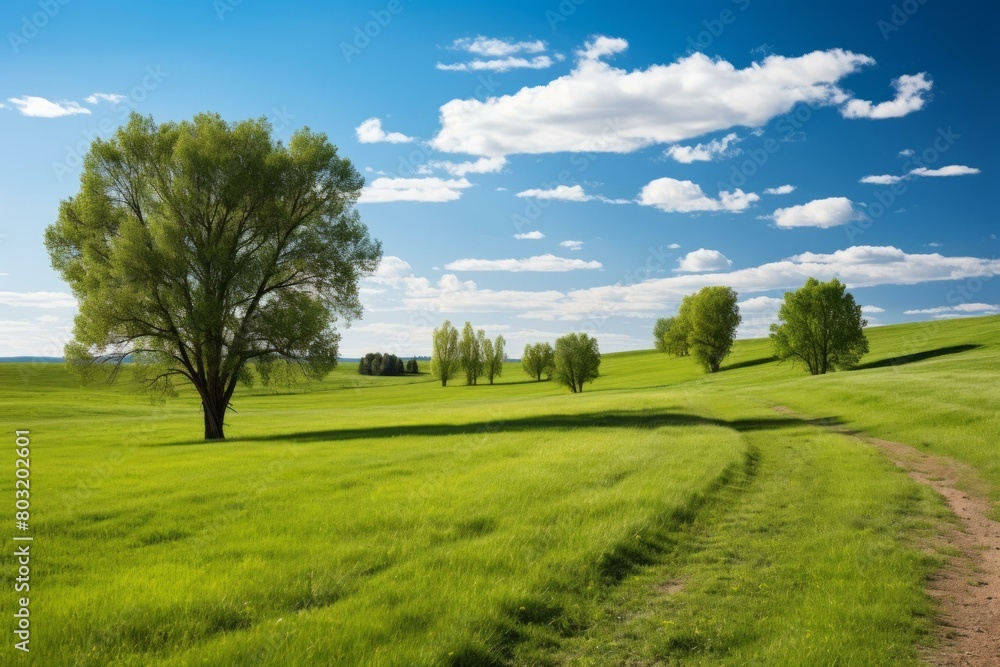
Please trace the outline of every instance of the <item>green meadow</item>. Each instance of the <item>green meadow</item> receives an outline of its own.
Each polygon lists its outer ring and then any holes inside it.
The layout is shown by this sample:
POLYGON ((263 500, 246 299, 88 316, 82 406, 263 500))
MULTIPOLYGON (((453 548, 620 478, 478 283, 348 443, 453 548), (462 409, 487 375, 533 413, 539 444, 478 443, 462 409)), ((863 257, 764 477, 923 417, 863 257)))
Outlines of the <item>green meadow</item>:
MULTIPOLYGON (((921 647, 934 645, 935 608, 924 587, 949 552, 937 537, 953 519, 940 497, 910 479, 875 448, 836 429, 851 430, 963 461, 980 473, 1000 520, 1000 316, 869 329, 871 351, 858 370, 811 377, 800 368, 772 361, 768 340, 738 341, 719 374, 705 375, 693 360, 650 351, 604 355, 600 377, 575 396, 552 382, 533 382, 511 362, 496 385, 442 387, 427 375, 393 378, 359 376, 356 364, 345 363, 322 382, 274 391, 255 387, 236 393, 224 442, 203 443, 199 404, 191 390, 158 406, 127 383, 85 387, 59 364, 0 364, 0 397, 9 439, 1 484, 14 524, 14 428, 31 431, 31 653, 3 649, 6 664, 69 665, 919 665, 921 647)), ((14 609, 16 565, 10 556, 3 560, 4 609, 14 609)))

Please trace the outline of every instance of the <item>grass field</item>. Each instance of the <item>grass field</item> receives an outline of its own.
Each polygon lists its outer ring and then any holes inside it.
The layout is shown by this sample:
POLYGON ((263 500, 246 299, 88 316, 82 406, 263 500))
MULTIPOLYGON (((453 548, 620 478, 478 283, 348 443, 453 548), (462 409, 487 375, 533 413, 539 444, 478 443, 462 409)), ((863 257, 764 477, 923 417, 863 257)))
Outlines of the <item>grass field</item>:
MULTIPOLYGON (((0 364, 0 397, 9 431, 30 428, 33 555, 31 581, 32 651, 16 663, 47 665, 363 665, 918 664, 918 645, 930 643, 934 608, 923 587, 943 559, 929 544, 949 515, 939 497, 906 477, 875 449, 826 427, 832 423, 965 461, 986 480, 995 510, 1000 499, 1000 316, 871 329, 871 352, 859 370, 816 377, 771 359, 767 340, 738 341, 722 372, 706 377, 690 359, 673 359, 652 351, 605 355, 599 379, 578 396, 547 382, 532 382, 511 362, 497 385, 441 387, 427 377, 369 378, 347 364, 313 386, 276 393, 258 389, 237 393, 224 444, 200 442, 201 415, 191 392, 156 407, 128 386, 84 388, 58 364, 0 364), (777 412, 778 405, 821 421, 777 412)), ((13 608, 15 565, 8 557, 2 572, 6 608, 13 608)), ((2 479, 3 497, 14 498, 12 473, 2 479)), ((5 465, 13 470, 13 434, 5 465)), ((0 660, 15 664, 9 646, 0 660)))

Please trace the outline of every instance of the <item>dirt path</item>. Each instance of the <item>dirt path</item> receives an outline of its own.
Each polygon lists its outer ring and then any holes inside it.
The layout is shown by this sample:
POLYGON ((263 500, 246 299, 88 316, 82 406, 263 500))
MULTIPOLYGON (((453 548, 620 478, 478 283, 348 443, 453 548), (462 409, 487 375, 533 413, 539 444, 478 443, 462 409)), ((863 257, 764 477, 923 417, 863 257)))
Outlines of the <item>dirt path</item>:
MULTIPOLYGON (((944 498, 960 522, 960 527, 951 531, 947 538, 949 544, 961 552, 961 556, 953 557, 929 584, 928 593, 939 602, 939 646, 925 651, 924 658, 933 665, 980 667, 1000 667, 1000 523, 986 517, 991 507, 984 494, 974 490, 987 488, 970 467, 948 458, 927 454, 904 444, 874 438, 838 427, 827 427, 876 446, 914 480, 932 488, 944 498)), ((773 406, 779 413, 802 416, 783 406, 773 406)))

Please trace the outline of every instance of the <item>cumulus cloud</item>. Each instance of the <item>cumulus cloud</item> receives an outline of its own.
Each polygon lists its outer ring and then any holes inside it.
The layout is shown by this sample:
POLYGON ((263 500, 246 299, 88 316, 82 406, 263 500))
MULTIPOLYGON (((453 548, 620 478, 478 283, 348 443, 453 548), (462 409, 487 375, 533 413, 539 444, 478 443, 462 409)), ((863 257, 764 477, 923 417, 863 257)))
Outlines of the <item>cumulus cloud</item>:
POLYGON ((362 203, 379 203, 405 201, 420 202, 444 202, 458 200, 461 195, 461 191, 473 185, 466 179, 443 179, 434 177, 422 178, 403 178, 381 177, 373 181, 363 189, 358 201, 362 203))
POLYGON ((954 317, 988 315, 1000 313, 1000 305, 996 305, 983 303, 964 303, 951 306, 944 306, 920 309, 907 310, 903 313, 907 315, 928 314, 932 315, 937 319, 941 319, 954 317))
POLYGON ((865 314, 875 314, 884 313, 886 309, 872 305, 865 305, 861 307, 861 312, 865 314))
POLYGON ((732 261, 727 258, 718 250, 700 248, 691 252, 678 260, 678 268, 674 270, 677 272, 698 272, 719 271, 727 269, 732 265, 732 261))
POLYGON ((792 193, 796 188, 795 186, 786 184, 784 185, 772 188, 767 188, 763 190, 763 193, 769 195, 783 195, 792 193))
POLYGON ((429 173, 434 169, 441 169, 453 176, 462 177, 471 173, 479 174, 484 173, 499 173, 508 162, 504 157, 492 157, 458 163, 447 161, 441 161, 431 160, 418 168, 418 173, 424 174, 429 173))
POLYGON ((17 292, 1 291, 0 296, 0 304, 13 307, 58 308, 73 308, 77 306, 76 299, 70 294, 59 292, 17 292))
POLYGON ((405 143, 413 141, 413 138, 398 132, 394 132, 386 133, 382 127, 382 121, 375 116, 364 121, 355 129, 358 141, 361 143, 377 143, 381 142, 392 143, 405 143))
POLYGON ((915 155, 915 151, 912 149, 907 148, 907 149, 900 150, 898 154, 901 157, 910 157, 914 155, 915 155))
POLYGON ((84 98, 85 102, 92 105, 95 105, 102 101, 117 104, 125 100, 127 96, 120 94, 94 93, 84 98))
POLYGON ((518 233, 514 235, 514 238, 520 240, 539 240, 545 238, 545 235, 540 231, 536 230, 525 233, 518 233))
POLYGON ((581 250, 583 245, 583 241, 573 240, 563 240, 559 245, 567 248, 574 251, 581 250))
POLYGON ((453 49, 465 51, 471 54, 482 57, 466 62, 447 64, 437 62, 436 68, 443 71, 488 71, 503 72, 518 68, 531 69, 543 69, 551 66, 554 61, 549 55, 538 55, 528 58, 518 54, 543 54, 548 48, 543 40, 524 41, 518 42, 480 36, 472 38, 463 38, 456 40, 452 45, 453 49))
POLYGON ((526 319, 579 321, 595 317, 652 317, 663 312, 665 306, 679 304, 683 296, 710 285, 731 286, 745 298, 771 291, 797 289, 811 276, 824 281, 836 277, 852 289, 882 285, 909 285, 932 281, 951 281, 974 277, 986 277, 1000 274, 1000 260, 965 256, 948 257, 937 254, 910 254, 891 246, 855 246, 828 254, 806 253, 744 269, 675 275, 626 284, 622 283, 568 291, 492 290, 478 287, 474 281, 460 281, 452 274, 444 274, 436 284, 414 275, 379 277, 380 284, 393 284, 401 308, 435 312, 506 312, 526 319))
POLYGON ((642 205, 654 206, 665 212, 684 212, 721 211, 738 212, 746 209, 750 204, 759 200, 759 196, 754 193, 744 193, 740 188, 732 192, 721 191, 717 200, 706 196, 701 187, 691 181, 668 178, 661 178, 650 182, 641 189, 637 202, 642 205))
POLYGON ((932 84, 926 73, 919 73, 915 75, 903 75, 893 80, 892 85, 897 94, 893 100, 875 104, 867 100, 852 99, 845 104, 841 111, 844 117, 855 119, 859 118, 876 119, 897 118, 922 109, 928 100, 926 94, 930 92, 932 84))
POLYGON ((56 103, 45 98, 34 96, 24 96, 19 98, 8 98, 8 102, 12 104, 16 110, 25 116, 43 118, 54 118, 82 114, 91 114, 90 110, 82 106, 78 102, 63 100, 56 103))
POLYGON ((553 188, 545 189, 530 189, 516 193, 516 197, 550 200, 572 201, 577 202, 598 201, 611 204, 626 204, 631 202, 625 199, 612 199, 599 195, 588 195, 580 185, 567 186, 563 184, 553 188))
POLYGON ((460 259, 446 264, 444 268, 457 271, 497 271, 520 272, 562 272, 576 270, 590 270, 603 268, 601 262, 557 257, 551 254, 546 254, 525 259, 502 259, 498 260, 476 259, 460 259))
POLYGON ((737 332, 738 337, 744 338, 751 337, 763 337, 769 334, 770 324, 778 322, 778 313, 783 302, 783 298, 778 298, 766 296, 758 296, 737 302, 742 320, 737 332))
POLYGON ((742 151, 737 148, 730 150, 730 146, 742 141, 735 133, 730 133, 720 139, 716 139, 706 143, 700 143, 694 146, 673 145, 665 151, 665 155, 681 163, 688 164, 698 161, 710 161, 718 157, 737 154, 742 151))
POLYGON ((944 177, 968 175, 973 175, 981 173, 980 169, 961 165, 948 165, 937 169, 930 169, 926 167, 915 168, 911 170, 906 174, 902 176, 890 175, 871 175, 863 177, 859 182, 863 183, 885 185, 891 185, 905 179, 913 176, 922 177, 944 177))
POLYGON ((845 197, 832 197, 827 199, 814 200, 805 204, 776 209, 770 218, 774 220, 776 226, 784 228, 801 227, 809 227, 828 228, 845 224, 860 219, 860 214, 855 210, 853 202, 845 197))
POLYGON ((543 85, 523 88, 513 94, 485 99, 454 99, 440 108, 441 129, 431 143, 438 150, 490 156, 560 152, 630 152, 655 143, 670 144, 739 126, 760 127, 803 101, 815 105, 841 104, 849 98, 836 84, 840 79, 875 61, 869 57, 838 49, 814 52, 798 57, 771 56, 742 70, 726 61, 695 52, 668 65, 656 65, 629 72, 598 59, 626 48, 625 40, 606 37, 587 42, 573 71, 543 85))
POLYGON ((670 249, 678 249, 682 246, 676 243, 672 243, 668 245, 669 250, 670 249))

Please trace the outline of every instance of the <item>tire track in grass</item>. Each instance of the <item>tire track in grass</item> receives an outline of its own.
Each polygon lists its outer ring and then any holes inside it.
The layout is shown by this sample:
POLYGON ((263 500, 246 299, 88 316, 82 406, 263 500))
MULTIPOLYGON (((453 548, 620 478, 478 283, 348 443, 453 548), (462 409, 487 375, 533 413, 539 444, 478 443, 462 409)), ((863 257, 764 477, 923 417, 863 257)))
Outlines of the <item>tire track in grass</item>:
MULTIPOLYGON (((914 481, 929 487, 942 496, 962 526, 951 529, 945 538, 961 554, 953 556, 928 585, 927 592, 939 605, 938 631, 941 645, 924 650, 924 656, 931 664, 970 667, 1000 667, 1000 524, 988 517, 991 507, 984 490, 988 487, 971 467, 947 457, 932 455, 901 443, 874 438, 862 433, 833 425, 826 425, 831 430, 858 439, 879 449, 914 481)), ((772 409, 782 414, 805 418, 785 406, 775 405, 772 409)))

